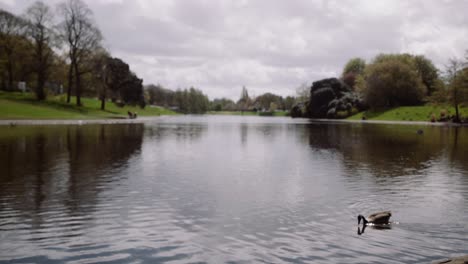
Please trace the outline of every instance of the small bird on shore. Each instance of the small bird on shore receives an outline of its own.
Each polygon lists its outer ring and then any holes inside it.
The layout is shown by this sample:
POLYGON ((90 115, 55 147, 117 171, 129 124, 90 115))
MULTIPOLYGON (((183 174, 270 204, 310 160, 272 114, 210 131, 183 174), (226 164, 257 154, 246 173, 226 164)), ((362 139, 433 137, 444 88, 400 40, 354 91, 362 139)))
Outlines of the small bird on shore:
POLYGON ((360 215, 358 215, 358 226, 360 223, 362 219, 364 225, 370 224, 379 225, 385 225, 389 224, 389 220, 391 216, 392 215, 390 211, 382 211, 384 212, 380 212, 369 215, 366 219, 364 216, 360 215))

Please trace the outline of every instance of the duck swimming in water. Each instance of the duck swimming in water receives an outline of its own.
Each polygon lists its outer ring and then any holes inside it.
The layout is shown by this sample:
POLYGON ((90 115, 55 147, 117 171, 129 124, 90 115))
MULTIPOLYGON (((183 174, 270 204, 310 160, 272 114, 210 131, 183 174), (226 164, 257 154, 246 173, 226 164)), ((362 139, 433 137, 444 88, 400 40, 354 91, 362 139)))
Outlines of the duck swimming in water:
POLYGON ((369 215, 366 219, 364 216, 360 215, 358 215, 358 225, 360 224, 361 220, 363 220, 363 224, 366 225, 370 224, 379 225, 385 225, 389 224, 389 220, 391 216, 391 212, 389 211, 382 211, 384 212, 380 212, 369 215))

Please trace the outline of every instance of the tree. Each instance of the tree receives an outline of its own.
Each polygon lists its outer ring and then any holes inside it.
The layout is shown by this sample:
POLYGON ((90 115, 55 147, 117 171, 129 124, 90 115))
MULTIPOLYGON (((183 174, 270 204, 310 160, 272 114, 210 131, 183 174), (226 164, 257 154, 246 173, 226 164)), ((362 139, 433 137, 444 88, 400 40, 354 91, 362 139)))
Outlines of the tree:
POLYGON ((191 87, 190 89, 178 90, 175 93, 175 105, 179 110, 181 112, 187 114, 198 114, 205 113, 209 108, 209 100, 207 96, 203 94, 200 90, 191 87))
POLYGON ((234 101, 231 100, 226 98, 216 98, 218 99, 214 99, 210 104, 211 104, 210 109, 214 111, 234 111, 236 107, 234 101))
POLYGON ((33 41, 34 45, 34 69, 37 79, 35 92, 38 100, 44 100, 46 95, 45 94, 44 87, 50 73, 49 70, 51 66, 53 53, 51 46, 54 37, 54 33, 52 30, 52 23, 53 15, 48 6, 42 2, 37 1, 28 8, 26 12, 26 20, 28 25, 27 34, 33 41))
POLYGON ((378 56, 375 63, 367 66, 365 73, 365 79, 364 98, 371 108, 391 107, 401 105, 416 105, 421 103, 425 93, 425 88, 417 71, 413 64, 401 58, 389 56, 384 58, 378 56))
POLYGON ((137 104, 144 108, 145 104, 143 92, 143 84, 142 86, 143 80, 139 78, 138 78, 136 74, 130 71, 127 75, 125 80, 120 90, 120 97, 123 103, 128 104, 134 105, 137 104))
POLYGON ((156 105, 164 106, 168 106, 173 105, 173 103, 174 91, 165 88, 161 85, 160 84, 156 85, 150 85, 146 86, 145 89, 148 93, 149 98, 148 99, 149 104, 156 105))
POLYGON ((15 56, 17 54, 19 47, 18 42, 21 38, 24 33, 25 26, 25 22, 20 18, 6 11, 0 9, 0 54, 5 55, 4 66, 6 68, 7 76, 7 82, 6 89, 11 90, 13 89, 15 56))
POLYGON ((303 103, 308 101, 310 97, 310 86, 306 83, 305 82, 300 85, 300 86, 296 88, 296 95, 298 103, 303 103))
POLYGON ((251 101, 250 97, 249 97, 247 89, 243 86, 240 99, 239 99, 237 103, 238 107, 241 111, 245 111, 249 108, 251 101))
POLYGON ((363 74, 366 64, 365 60, 360 58, 351 58, 346 64, 343 70, 343 74, 341 75, 344 75, 348 73, 363 74))
POLYGON ((101 110, 105 110, 105 104, 107 97, 107 91, 109 86, 111 85, 110 80, 111 80, 110 76, 109 63, 111 59, 110 54, 105 50, 101 48, 96 51, 93 57, 92 68, 93 68, 92 75, 93 83, 97 86, 96 88, 99 98, 101 101, 101 110))
POLYGON ((464 101, 468 98, 467 94, 468 86, 468 68, 463 69, 464 63, 457 59, 451 58, 446 66, 446 76, 449 89, 449 99, 455 109, 455 117, 454 122, 461 122, 459 111, 459 104, 464 101))
POLYGON ((364 59, 358 58, 351 58, 346 64, 343 70, 342 77, 343 82, 344 82, 352 88, 354 88, 356 83, 356 79, 363 74, 366 66, 366 63, 364 59))
POLYGON ((414 62, 418 72, 421 77, 423 83, 426 87, 428 97, 429 95, 430 97, 435 90, 436 90, 437 82, 439 78, 437 69, 431 61, 422 55, 417 55, 419 56, 414 56, 414 62))
POLYGON ((275 102, 271 102, 269 107, 269 111, 272 112, 276 111, 278 107, 278 106, 275 102))
POLYGON ((107 60, 106 79, 107 87, 111 93, 111 98, 114 103, 119 99, 122 104, 131 104, 133 105, 138 104, 142 107, 146 106, 145 105, 143 85, 142 84, 143 80, 137 77, 135 73, 131 72, 128 64, 118 58, 110 58, 107 60))
POLYGON ((61 37, 68 45, 68 55, 70 62, 68 77, 67 101, 69 104, 70 100, 72 87, 75 87, 76 98, 76 102, 79 107, 81 104, 81 75, 87 71, 83 69, 83 65, 90 59, 90 55, 94 49, 98 48, 99 44, 102 39, 102 36, 99 30, 94 24, 92 18, 92 12, 86 4, 81 0, 67 0, 67 2, 59 4, 59 8, 64 20, 60 25, 61 37))
POLYGON ((275 103, 276 105, 276 107, 280 107, 285 108, 281 105, 283 105, 283 99, 281 96, 270 93, 266 93, 256 97, 254 101, 254 105, 260 109, 264 109, 266 110, 270 108, 271 103, 275 103))
POLYGON ((284 100, 284 110, 289 111, 290 111, 295 103, 295 98, 292 96, 287 96, 284 100))
POLYGON ((113 102, 116 102, 119 97, 119 91, 123 86, 130 70, 129 65, 125 63, 125 62, 118 58, 110 58, 108 61, 107 66, 109 73, 108 80, 109 84, 108 88, 111 93, 111 98, 113 102))

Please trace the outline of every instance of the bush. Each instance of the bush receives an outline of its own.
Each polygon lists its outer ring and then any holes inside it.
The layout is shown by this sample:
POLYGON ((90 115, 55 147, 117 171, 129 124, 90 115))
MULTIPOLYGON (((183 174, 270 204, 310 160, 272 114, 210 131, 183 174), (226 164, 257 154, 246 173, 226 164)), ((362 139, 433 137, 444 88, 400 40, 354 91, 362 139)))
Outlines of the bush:
POLYGON ((366 68, 365 79, 364 99, 371 108, 382 108, 406 105, 417 105, 421 103, 426 92, 424 86, 415 66, 409 60, 391 56, 387 58, 378 57, 378 60, 366 68))

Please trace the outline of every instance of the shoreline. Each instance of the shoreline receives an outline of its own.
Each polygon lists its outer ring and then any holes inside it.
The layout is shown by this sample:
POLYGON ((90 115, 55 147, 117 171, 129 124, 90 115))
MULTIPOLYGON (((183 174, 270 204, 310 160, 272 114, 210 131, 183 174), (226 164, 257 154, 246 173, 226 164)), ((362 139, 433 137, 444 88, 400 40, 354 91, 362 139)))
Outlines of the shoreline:
POLYGON ((313 123, 336 123, 341 124, 345 123, 356 124, 377 124, 400 125, 410 125, 433 126, 446 126, 463 127, 468 126, 468 124, 462 124, 447 122, 440 122, 418 121, 400 121, 394 120, 396 121, 388 120, 358 120, 336 119, 310 119, 312 124, 313 123))
MULTIPOLYGON (((158 116, 140 117, 136 119, 127 119, 129 118, 121 119, 42 119, 8 119, 0 120, 0 127, 5 126, 29 126, 52 125, 77 125, 100 124, 132 124, 143 123, 158 120, 167 116, 161 115, 163 116, 158 116)), ((358 120, 336 119, 317 119, 297 118, 301 120, 307 120, 311 124, 376 124, 399 125, 439 126, 454 127, 467 127, 468 124, 462 124, 443 122, 412 121, 399 121, 377 120, 358 120)), ((277 118, 273 116, 268 118, 277 118)), ((212 115, 216 117, 220 115, 212 115)))
POLYGON ((154 120, 162 116, 158 116, 156 117, 140 117, 136 119, 46 119, 42 120, 36 119, 37 120, 30 119, 0 120, 0 126, 29 126, 52 125, 77 125, 100 124, 133 124, 142 123, 154 120))

